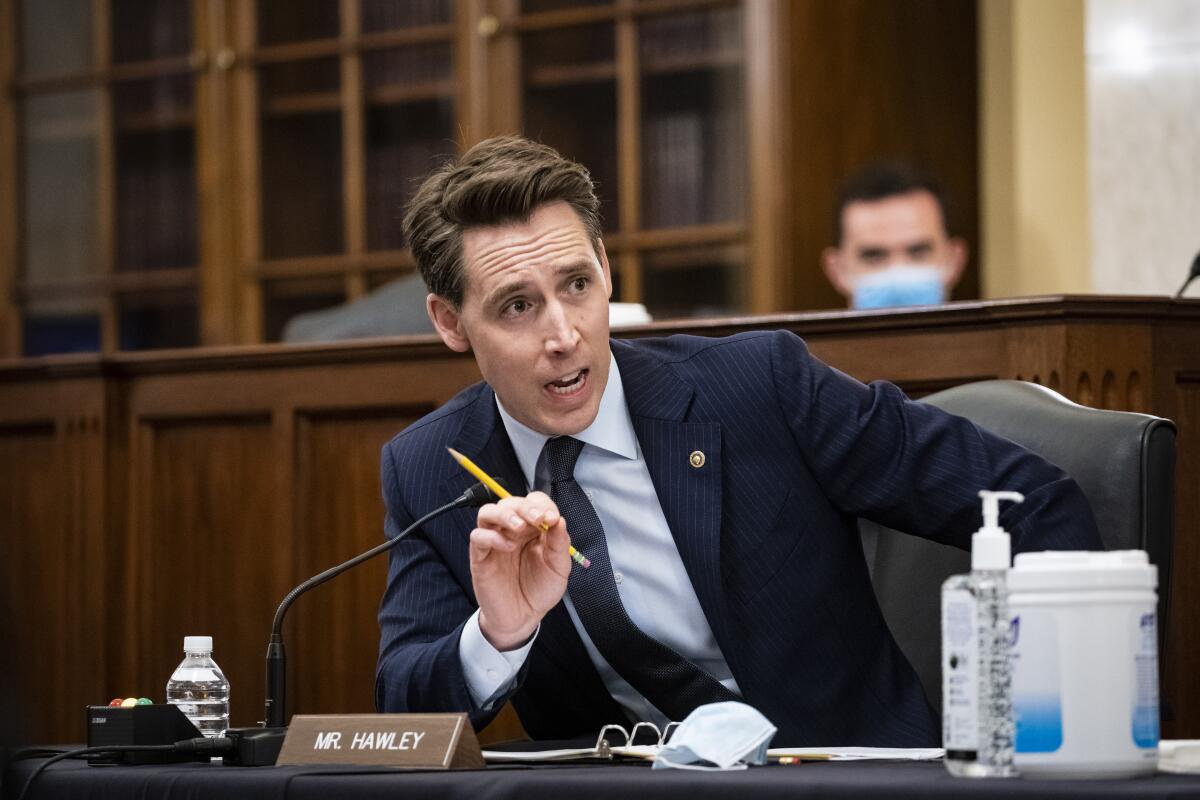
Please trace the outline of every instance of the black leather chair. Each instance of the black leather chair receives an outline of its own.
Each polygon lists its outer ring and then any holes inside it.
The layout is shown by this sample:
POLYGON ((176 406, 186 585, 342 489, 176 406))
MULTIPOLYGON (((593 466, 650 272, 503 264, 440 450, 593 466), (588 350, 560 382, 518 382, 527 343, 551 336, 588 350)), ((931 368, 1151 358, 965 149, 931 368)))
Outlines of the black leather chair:
MULTIPOLYGON (((1165 650, 1170 590, 1176 429, 1172 421, 1144 414, 1101 410, 1077 405, 1054 391, 1036 384, 1006 380, 994 380, 962 385, 926 397, 921 401, 968 419, 1043 456, 1075 479, 1090 502, 1105 549, 1144 549, 1158 569, 1160 662, 1165 650)), ((940 586, 948 576, 970 571, 970 553, 884 528, 862 519, 859 525, 875 591, 888 624, 900 647, 918 673, 931 704, 941 714, 940 637, 940 586)))

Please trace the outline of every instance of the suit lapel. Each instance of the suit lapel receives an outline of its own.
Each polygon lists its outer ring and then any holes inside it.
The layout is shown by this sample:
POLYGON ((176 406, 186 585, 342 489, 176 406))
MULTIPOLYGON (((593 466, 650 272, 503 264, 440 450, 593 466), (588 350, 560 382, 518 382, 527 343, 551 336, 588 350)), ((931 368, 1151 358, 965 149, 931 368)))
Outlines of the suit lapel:
MULTIPOLYGON (((459 432, 454 447, 472 460, 491 476, 497 479, 513 494, 522 495, 525 490, 524 477, 514 450, 501 421, 493 390, 485 384, 468 418, 459 432)), ((476 481, 464 470, 456 466, 455 473, 447 484, 454 487, 448 490, 456 496, 476 481)))
POLYGON ((722 497, 721 432, 718 422, 685 422, 695 391, 660 362, 639 351, 635 344, 613 341, 613 351, 620 369, 628 406, 640 447, 666 519, 698 598, 715 633, 724 620, 723 597, 720 587, 720 542, 722 497))
MULTIPOLYGON (((524 477, 514 450, 500 419, 493 390, 485 384, 470 411, 452 446, 472 460, 514 494, 523 494, 525 490, 524 477)), ((450 502, 476 481, 472 476, 455 464, 452 472, 441 488, 442 502, 450 502)), ((463 516, 468 524, 459 526, 466 538, 474 527, 476 509, 466 508, 453 513, 463 516)))

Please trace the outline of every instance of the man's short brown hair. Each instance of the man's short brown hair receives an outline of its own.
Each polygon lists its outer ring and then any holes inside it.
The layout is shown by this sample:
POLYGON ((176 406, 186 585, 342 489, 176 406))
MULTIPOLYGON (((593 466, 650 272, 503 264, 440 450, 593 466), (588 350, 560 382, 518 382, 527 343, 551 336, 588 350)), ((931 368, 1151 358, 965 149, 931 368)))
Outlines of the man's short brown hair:
POLYGON ((408 205, 403 222, 407 242, 429 291, 449 301, 456 308, 461 308, 464 292, 464 271, 462 261, 462 235, 467 228, 527 221, 539 206, 562 200, 572 206, 599 252, 601 229, 598 199, 587 168, 569 160, 550 147, 519 136, 499 136, 478 143, 459 158, 444 165, 426 178, 408 205))

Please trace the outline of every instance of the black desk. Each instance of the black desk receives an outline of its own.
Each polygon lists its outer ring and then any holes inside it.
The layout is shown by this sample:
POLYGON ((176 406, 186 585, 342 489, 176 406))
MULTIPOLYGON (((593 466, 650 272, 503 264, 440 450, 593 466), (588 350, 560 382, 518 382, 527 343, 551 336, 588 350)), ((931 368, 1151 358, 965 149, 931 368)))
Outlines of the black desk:
MULTIPOLYGON (((1117 798, 1200 798, 1200 776, 1157 775, 1144 779, 1103 781, 960 780, 949 777, 940 763, 812 763, 801 766, 770 766, 735 772, 707 773, 673 770, 653 771, 645 765, 608 765, 529 767, 492 767, 481 771, 437 772, 404 772, 348 768, 237 768, 206 764, 131 767, 91 767, 69 760, 52 766, 39 777, 28 800, 55 798, 114 800, 150 798, 186 798, 192 800, 239 798, 335 800, 344 797, 396 800, 400 797, 435 798, 512 798, 516 800, 617 800, 631 796, 650 800, 755 797, 885 798, 891 800, 946 798, 1117 798)), ((14 799, 38 760, 11 763, 4 781, 4 796, 14 799)))

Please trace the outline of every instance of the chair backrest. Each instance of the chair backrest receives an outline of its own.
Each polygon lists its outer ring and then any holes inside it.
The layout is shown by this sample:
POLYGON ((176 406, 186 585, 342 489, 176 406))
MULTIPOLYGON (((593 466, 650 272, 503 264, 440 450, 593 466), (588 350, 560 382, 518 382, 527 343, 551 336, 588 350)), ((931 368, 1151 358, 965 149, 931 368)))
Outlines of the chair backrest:
MULTIPOLYGON (((994 433, 1019 444, 1057 465, 1077 482, 1090 503, 1106 549, 1144 549, 1158 569, 1160 654, 1164 653, 1170 591, 1175 459, 1175 425, 1169 420, 1143 414, 1095 409, 1081 406, 1040 385, 1011 380, 992 380, 958 386, 926 397, 921 401, 968 419, 994 433)), ((969 553, 892 530, 861 520, 860 529, 874 588, 885 618, 902 651, 912 663, 935 710, 941 711, 940 628, 940 585, 948 576, 970 571, 969 553)))

